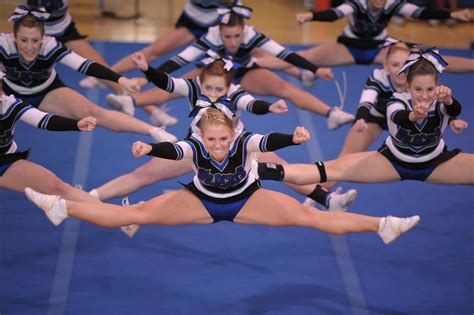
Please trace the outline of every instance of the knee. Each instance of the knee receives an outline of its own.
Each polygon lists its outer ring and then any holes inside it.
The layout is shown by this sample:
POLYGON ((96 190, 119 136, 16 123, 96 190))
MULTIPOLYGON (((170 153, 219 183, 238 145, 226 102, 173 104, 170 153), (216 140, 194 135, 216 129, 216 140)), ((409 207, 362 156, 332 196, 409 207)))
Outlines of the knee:
POLYGON ((54 177, 48 180, 45 186, 48 187, 49 192, 47 193, 60 196, 67 199, 71 194, 71 193, 75 188, 71 185, 62 181, 58 177, 54 176, 54 177))
POLYGON ((164 179, 161 175, 161 173, 158 168, 154 168, 152 169, 146 164, 134 170, 131 174, 134 177, 135 181, 142 183, 144 185, 149 185, 157 182, 164 179))
POLYGON ((145 202, 142 202, 131 207, 132 214, 133 216, 133 220, 135 224, 148 224, 152 223, 152 210, 149 204, 145 202))

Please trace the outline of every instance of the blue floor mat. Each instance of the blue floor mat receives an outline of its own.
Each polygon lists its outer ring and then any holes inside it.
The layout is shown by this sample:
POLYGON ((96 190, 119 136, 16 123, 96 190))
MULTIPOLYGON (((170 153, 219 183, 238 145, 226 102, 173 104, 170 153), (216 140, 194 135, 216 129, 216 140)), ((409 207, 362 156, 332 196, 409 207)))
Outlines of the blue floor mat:
MULTIPOLYGON (((345 188, 355 187, 360 194, 352 212, 382 216, 389 214, 404 216, 419 214, 422 219, 418 226, 388 247, 374 234, 332 236, 307 228, 279 228, 221 223, 204 226, 190 225, 177 227, 143 226, 134 239, 130 239, 117 229, 105 229, 73 219, 58 227, 52 226, 39 209, 30 204, 22 194, 0 190, 0 314, 346 314, 471 314, 474 309, 473 187, 440 185, 412 182, 401 182, 390 184, 341 184, 345 188)), ((87 191, 144 163, 148 159, 135 160, 130 153, 130 144, 137 139, 151 141, 148 137, 124 133, 119 134, 100 128, 90 135, 46 132, 18 123, 16 140, 21 148, 32 148, 30 160, 46 167, 68 182, 82 184, 87 191), (84 148, 83 142, 91 141, 91 149, 84 148)), ((349 126, 329 132, 324 118, 301 112, 291 105, 286 115, 256 116, 243 114, 247 129, 264 133, 270 131, 291 132, 296 125, 304 124, 312 129, 318 146, 309 147, 304 145, 281 150, 281 156, 291 162, 312 162, 315 155, 326 160, 337 157, 349 126)), ((453 88, 454 94, 464 106, 461 117, 473 124, 474 110, 472 103, 473 74, 444 74, 441 82, 453 88)), ((344 71, 348 76, 348 88, 345 110, 356 112, 361 90, 373 66, 348 66, 333 68, 339 81, 344 71)), ((105 91, 85 91, 77 86, 82 75, 60 66, 59 73, 65 82, 105 108, 105 91)), ((110 63, 144 46, 135 44, 95 42, 110 63)), ((181 137, 185 136, 188 121, 186 100, 175 100, 169 103, 170 113, 179 118, 179 123, 167 130, 181 137)), ((168 189, 180 189, 180 185, 173 179, 149 186, 129 196, 132 203, 151 198, 168 189)), ((445 139, 450 148, 458 147, 467 152, 474 152, 474 126, 458 136, 447 130, 445 139)), ((334 82, 319 80, 310 91, 331 105, 340 105, 334 82)), ((304 200, 279 183, 266 182, 265 187, 285 192, 300 200, 304 200)), ((450 54, 472 57, 470 51, 448 50, 450 54)), ((147 119, 143 112, 138 111, 138 118, 147 119)), ((282 74, 287 79, 299 86, 299 82, 282 74)), ((382 137, 371 149, 380 146, 382 137)), ((179 180, 184 181, 192 177, 186 176, 179 180)))

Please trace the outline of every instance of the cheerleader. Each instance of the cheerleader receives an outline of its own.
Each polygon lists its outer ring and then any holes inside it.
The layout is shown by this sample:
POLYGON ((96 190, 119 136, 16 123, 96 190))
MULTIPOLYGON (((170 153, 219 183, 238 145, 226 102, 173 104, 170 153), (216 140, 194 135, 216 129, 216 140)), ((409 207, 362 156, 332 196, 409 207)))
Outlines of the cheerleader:
POLYGON ((13 33, 6 33, 0 34, 0 62, 6 74, 3 84, 5 94, 12 94, 35 107, 48 112, 52 112, 63 116, 78 119, 91 115, 97 119, 97 124, 111 130, 132 132, 151 136, 157 141, 165 140, 176 141, 175 137, 161 129, 119 112, 104 109, 92 103, 84 97, 64 84, 59 77, 54 67, 57 61, 79 72, 118 83, 131 92, 137 91, 139 87, 136 81, 128 79, 91 60, 83 58, 58 42, 54 37, 44 35, 44 21, 50 15, 43 10, 31 9, 20 5, 9 19, 14 22, 13 33))
POLYGON ((262 178, 270 178, 283 180, 297 184, 305 184, 329 181, 374 182, 391 182, 399 180, 415 180, 446 184, 474 184, 474 154, 466 153, 461 153, 459 149, 448 150, 443 139, 444 132, 450 118, 459 115, 461 111, 461 105, 451 94, 451 89, 437 84, 439 75, 447 65, 436 50, 431 49, 426 51, 412 53, 399 73, 407 73, 408 92, 394 94, 387 104, 387 120, 389 135, 381 148, 377 151, 349 154, 338 159, 324 163, 319 162, 314 165, 259 165, 258 170, 262 178))
POLYGON ((309 133, 302 127, 297 127, 292 135, 273 133, 261 135, 245 131, 239 135, 235 133, 232 113, 224 108, 219 109, 207 107, 199 111, 194 122, 201 129, 199 133, 175 144, 171 143, 148 144, 137 141, 132 145, 132 152, 135 157, 148 155, 175 160, 187 159, 193 163, 196 175, 183 189, 163 194, 148 201, 126 207, 100 203, 78 202, 51 195, 42 194, 30 188, 25 189, 26 196, 36 205, 42 209, 53 224, 58 225, 65 219, 70 216, 104 227, 117 227, 133 224, 155 224, 171 226, 185 224, 210 224, 224 220, 242 224, 257 224, 271 226, 302 226, 314 228, 331 234, 343 234, 357 232, 373 232, 378 234, 387 245, 403 233, 415 226, 420 220, 419 216, 400 218, 390 216, 384 217, 373 217, 344 212, 328 212, 305 206, 289 196, 276 192, 260 188, 259 182, 250 171, 252 152, 265 152, 303 143, 309 139, 309 133))
MULTIPOLYGON (((219 25, 209 28, 208 32, 193 44, 157 68, 162 71, 170 73, 189 63, 200 59, 210 49, 215 51, 222 55, 231 55, 234 61, 244 66, 236 74, 234 82, 240 84, 247 91, 253 94, 274 96, 289 100, 298 107, 326 117, 329 129, 335 129, 354 120, 354 116, 343 111, 338 107, 331 107, 309 93, 299 89, 270 71, 260 67, 253 61, 251 52, 256 48, 260 48, 277 57, 301 68, 309 70, 319 76, 328 79, 333 77, 332 71, 327 68, 318 68, 312 63, 260 33, 250 26, 245 24, 244 20, 250 17, 251 10, 241 6, 235 6, 222 13, 219 25)), ((117 109, 134 104, 143 105, 154 104, 171 99, 171 95, 164 95, 155 88, 142 94, 138 94, 133 97, 127 96, 108 96, 108 103, 117 109)), ((198 74, 198 70, 188 74, 188 77, 194 77, 198 74)))
POLYGON ((44 112, 37 109, 12 95, 5 95, 2 91, 2 80, 4 73, 0 71, 0 188, 18 192, 22 192, 27 187, 31 187, 44 193, 59 195, 69 199, 79 201, 98 202, 84 191, 75 188, 59 179, 55 174, 43 167, 27 160, 30 151, 20 151, 14 139, 15 124, 20 120, 29 124, 37 128, 52 131, 92 131, 96 125, 96 119, 92 117, 85 117, 79 121, 44 112))
MULTIPOLYGON (((352 64, 383 64, 386 52, 382 45, 387 37, 386 27, 393 16, 397 14, 407 17, 423 20, 429 20, 433 19, 440 20, 452 18, 458 20, 467 22, 471 19, 470 11, 466 9, 461 11, 452 12, 440 10, 422 8, 402 0, 351 0, 332 9, 311 13, 305 13, 297 14, 296 19, 301 24, 311 21, 321 21, 332 22, 347 17, 348 23, 344 29, 342 35, 338 38, 337 43, 323 44, 305 51, 298 52, 303 56, 318 65, 325 66, 334 66, 352 64)), ((474 71, 474 59, 451 56, 446 56, 449 66, 446 70, 452 72, 469 72, 474 71)))

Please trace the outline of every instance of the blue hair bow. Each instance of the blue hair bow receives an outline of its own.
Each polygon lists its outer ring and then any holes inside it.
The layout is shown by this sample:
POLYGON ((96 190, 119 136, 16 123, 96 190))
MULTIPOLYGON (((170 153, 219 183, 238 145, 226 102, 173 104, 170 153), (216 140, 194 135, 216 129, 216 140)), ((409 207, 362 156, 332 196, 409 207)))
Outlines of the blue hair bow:
POLYGON ((19 21, 29 14, 33 15, 33 16, 39 20, 44 21, 48 19, 50 15, 46 10, 44 7, 36 7, 30 10, 27 5, 19 5, 14 11, 12 15, 9 17, 8 21, 18 22, 19 21))
POLYGON ((224 70, 229 71, 233 69, 236 70, 242 67, 243 66, 233 61, 231 56, 222 56, 216 52, 210 49, 206 53, 207 55, 202 59, 198 62, 198 65, 202 65, 206 67, 210 66, 213 62, 220 60, 224 62, 224 70))
POLYGON ((225 6, 221 5, 217 8, 217 12, 219 16, 220 23, 224 24, 228 24, 232 12, 233 12, 240 16, 241 16, 246 19, 250 19, 253 11, 251 8, 243 5, 238 0, 237 4, 236 4, 230 7, 225 6))
POLYGON ((420 60, 424 59, 430 62, 435 68, 441 74, 448 64, 441 56, 436 48, 430 48, 425 50, 417 52, 412 52, 409 56, 403 67, 398 71, 398 74, 406 74, 412 66, 420 60))

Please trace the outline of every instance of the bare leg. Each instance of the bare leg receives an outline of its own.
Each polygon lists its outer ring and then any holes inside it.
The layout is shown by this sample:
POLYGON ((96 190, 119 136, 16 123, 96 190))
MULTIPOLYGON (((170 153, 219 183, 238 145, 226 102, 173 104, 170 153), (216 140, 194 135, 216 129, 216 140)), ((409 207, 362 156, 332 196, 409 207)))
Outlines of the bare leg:
POLYGON ((130 132, 142 134, 146 135, 150 135, 150 131, 155 128, 155 127, 140 120, 116 111, 107 110, 92 103, 80 94, 69 88, 60 88, 49 92, 40 104, 39 108, 44 111, 50 112, 67 117, 76 119, 80 119, 90 115, 96 118, 99 125, 114 131, 130 132))
POLYGON ((298 51, 298 54, 304 57, 313 63, 318 66, 324 66, 328 67, 333 66, 340 66, 344 65, 355 64, 355 60, 354 59, 347 48, 343 45, 338 43, 327 43, 329 44, 324 44, 302 51, 298 51))
MULTIPOLYGON (((195 40, 194 36, 187 28, 181 27, 179 28, 174 28, 169 30, 158 38, 156 41, 142 50, 141 51, 145 56, 146 60, 149 62, 156 59, 165 54, 184 45, 188 44, 195 40)), ((135 69, 135 65, 130 59, 130 55, 123 58, 118 62, 112 66, 112 70, 121 73, 135 69)))
MULTIPOLYGON (((273 152, 268 152, 264 153, 259 153, 258 156, 258 162, 267 163, 274 163, 284 165, 288 164, 288 162, 273 152)), ((306 196, 312 192, 315 188, 316 185, 312 184, 313 185, 295 185, 290 183, 286 183, 290 189, 304 196, 306 196)))
MULTIPOLYGON (((102 65, 110 68, 104 58, 91 46, 89 42, 84 39, 68 41, 65 45, 73 51, 83 57, 93 60, 102 65)), ((114 90, 117 94, 123 94, 125 91, 118 83, 107 80, 100 80, 100 81, 114 90)))
POLYGON ((447 72, 460 73, 469 72, 473 72, 474 70, 474 59, 454 56, 448 56, 444 55, 443 57, 447 62, 449 64, 446 69, 447 72))
POLYGON ((97 191, 102 201, 116 197, 126 196, 138 190, 143 187, 156 183, 166 179, 178 177, 192 171, 192 166, 190 160, 183 160, 177 161, 155 158, 152 159, 132 172, 118 177, 97 188, 97 191))
POLYGON ((0 177, 0 188, 2 188, 18 192, 23 192, 26 187, 29 187, 40 192, 46 194, 57 195, 72 200, 98 203, 99 202, 87 193, 79 189, 75 188, 59 179, 54 173, 39 165, 25 160, 18 160, 11 165, 4 175, 0 177))
POLYGON ((306 92, 283 80, 275 74, 268 70, 259 68, 259 69, 252 70, 246 73, 241 82, 243 88, 250 93, 280 97, 288 100, 298 107, 327 117, 331 107, 311 94, 306 92))
POLYGON ((289 196, 277 192, 261 189, 253 194, 234 220, 235 223, 250 224, 259 224, 273 226, 304 226, 314 228, 332 234, 344 234, 354 232, 377 232, 381 218, 355 214, 344 212, 333 212, 321 211, 315 208, 305 206, 289 196))
MULTIPOLYGON (((325 162, 326 171, 328 180, 333 181, 343 181, 367 183, 390 182, 401 180, 398 174, 391 164, 386 158, 376 151, 371 151, 346 155, 336 160, 325 162)), ((312 164, 289 164, 283 166, 285 172, 284 181, 301 185, 321 182, 320 175, 316 166, 312 164)))
MULTIPOLYGON (((366 151, 369 146, 378 138, 383 131, 381 127, 377 124, 373 123, 367 123, 367 128, 365 131, 361 132, 356 131, 352 126, 347 135, 342 149, 338 157, 339 158, 346 155, 354 153, 362 152, 366 151)), ((338 182, 326 182, 323 186, 329 189, 335 186, 338 182)))
POLYGON ((431 183, 452 184, 463 184, 474 185, 474 154, 463 153, 459 153, 459 154, 447 161, 439 165, 428 178, 427 181, 431 183))
POLYGON ((213 220, 197 197, 187 190, 181 190, 167 193, 140 204, 133 205, 126 207, 103 203, 95 204, 67 200, 66 203, 68 215, 103 227, 120 227, 132 224, 150 224, 169 225, 192 224, 211 224, 213 220))

